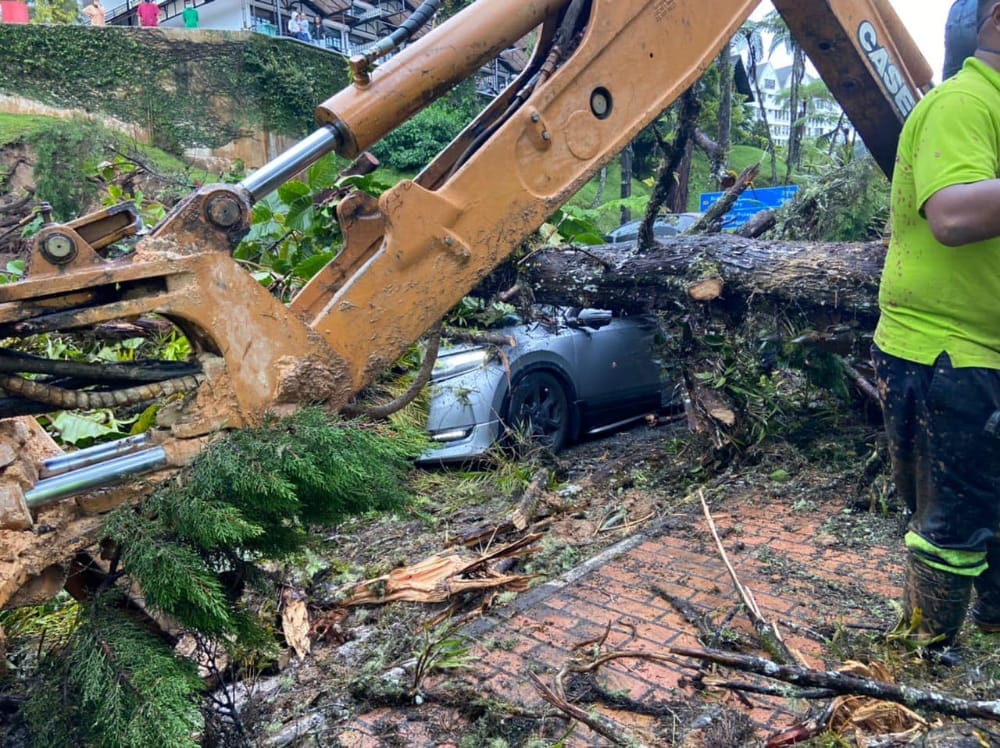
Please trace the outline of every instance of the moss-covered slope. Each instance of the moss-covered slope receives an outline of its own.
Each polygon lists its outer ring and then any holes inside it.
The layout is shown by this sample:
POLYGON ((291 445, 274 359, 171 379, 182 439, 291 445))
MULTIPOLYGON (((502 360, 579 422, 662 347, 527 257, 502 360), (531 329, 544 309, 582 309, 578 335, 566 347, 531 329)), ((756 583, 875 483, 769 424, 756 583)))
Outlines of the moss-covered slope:
POLYGON ((288 40, 244 32, 200 31, 37 25, 0 25, 0 93, 22 96, 51 105, 104 114, 145 127, 157 146, 178 153, 191 146, 217 147, 253 132, 267 131, 299 138, 314 127, 314 106, 348 83, 346 62, 334 53, 288 40))

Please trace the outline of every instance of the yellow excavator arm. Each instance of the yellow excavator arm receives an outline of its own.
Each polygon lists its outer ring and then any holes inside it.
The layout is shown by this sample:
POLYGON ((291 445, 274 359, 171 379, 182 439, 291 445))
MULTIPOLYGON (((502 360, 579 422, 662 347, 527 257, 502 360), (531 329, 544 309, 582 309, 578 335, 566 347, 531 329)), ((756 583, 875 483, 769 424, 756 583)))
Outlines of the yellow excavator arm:
MULTIPOLYGON (((111 259, 101 249, 136 230, 137 218, 127 207, 105 211, 65 224, 48 223, 38 235, 24 280, 0 287, 0 338, 14 339, 42 333, 79 329, 116 319, 155 313, 171 320, 188 338, 196 355, 186 366, 73 370, 70 385, 29 376, 59 371, 54 364, 0 348, 0 387, 7 393, 0 430, 0 454, 12 454, 0 480, 0 539, 7 553, 0 560, 0 606, 44 596, 61 583, 65 560, 94 537, 93 513, 140 490, 122 479, 186 463, 213 432, 257 423, 265 413, 321 400, 338 409, 392 362, 706 71, 757 5, 756 0, 479 0, 375 68, 367 57, 351 60, 355 82, 317 107, 318 131, 237 185, 207 185, 184 200, 126 257, 111 259), (353 192, 339 204, 338 215, 345 238, 343 251, 286 306, 273 297, 233 260, 229 251, 248 228, 252 204, 329 152, 355 157, 443 93, 533 31, 539 42, 522 75, 415 179, 399 183, 377 199, 353 192), (111 407, 174 394, 149 436, 63 456, 39 434, 31 414, 76 407, 111 407), (23 532, 40 519, 53 531, 35 535, 23 532)), ((896 140, 904 117, 930 84, 931 72, 886 0, 774 0, 777 8, 884 170, 891 174, 896 140)))

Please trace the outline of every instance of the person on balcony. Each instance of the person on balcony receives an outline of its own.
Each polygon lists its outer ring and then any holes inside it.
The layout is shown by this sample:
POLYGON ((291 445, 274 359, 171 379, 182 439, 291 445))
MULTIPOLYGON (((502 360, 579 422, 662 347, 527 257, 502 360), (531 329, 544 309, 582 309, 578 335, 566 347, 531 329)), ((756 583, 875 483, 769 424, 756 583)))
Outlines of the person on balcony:
POLYGON ((157 27, 159 23, 160 9, 158 5, 150 0, 144 0, 137 6, 137 13, 140 27, 157 27))
POLYGON ((288 23, 287 29, 289 36, 304 42, 310 42, 311 38, 308 21, 303 13, 299 11, 293 13, 288 23))
POLYGON ((194 6, 192 0, 186 0, 184 9, 182 13, 182 17, 185 29, 197 29, 199 20, 199 12, 194 6))
POLYGON ((100 0, 94 0, 91 4, 84 7, 82 10, 83 15, 88 18, 90 26, 106 26, 106 11, 100 0))

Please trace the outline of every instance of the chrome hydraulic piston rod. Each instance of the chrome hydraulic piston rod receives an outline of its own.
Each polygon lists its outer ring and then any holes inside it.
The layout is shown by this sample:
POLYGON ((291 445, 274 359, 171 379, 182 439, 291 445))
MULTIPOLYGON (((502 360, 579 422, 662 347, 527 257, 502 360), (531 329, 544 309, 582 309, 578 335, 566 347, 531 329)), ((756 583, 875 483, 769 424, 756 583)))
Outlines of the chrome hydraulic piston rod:
POLYGON ((128 454, 133 453, 147 446, 150 442, 149 432, 97 445, 48 459, 42 462, 39 473, 42 478, 48 478, 93 465, 128 454))
POLYGON ((25 500, 29 508, 36 509, 70 495, 92 488, 104 485, 125 477, 164 467, 167 463, 167 454, 163 446, 153 448, 130 454, 39 481, 36 485, 24 494, 25 500))
POLYGON ((240 183, 240 187, 246 190, 254 203, 264 197, 299 172, 307 168, 328 153, 339 150, 342 140, 335 125, 325 125, 277 157, 255 171, 240 183))

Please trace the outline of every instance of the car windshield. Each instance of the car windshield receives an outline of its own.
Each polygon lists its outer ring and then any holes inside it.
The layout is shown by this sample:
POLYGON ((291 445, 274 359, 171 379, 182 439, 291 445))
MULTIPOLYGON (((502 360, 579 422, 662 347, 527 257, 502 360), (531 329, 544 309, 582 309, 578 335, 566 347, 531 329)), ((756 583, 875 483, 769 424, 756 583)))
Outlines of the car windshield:
MULTIPOLYGON (((673 236, 688 230, 700 219, 701 213, 681 213, 679 214, 665 214, 658 217, 654 223, 653 230, 654 236, 673 236)), ((642 219, 626 223, 610 232, 606 238, 609 243, 631 242, 637 239, 642 219)))

